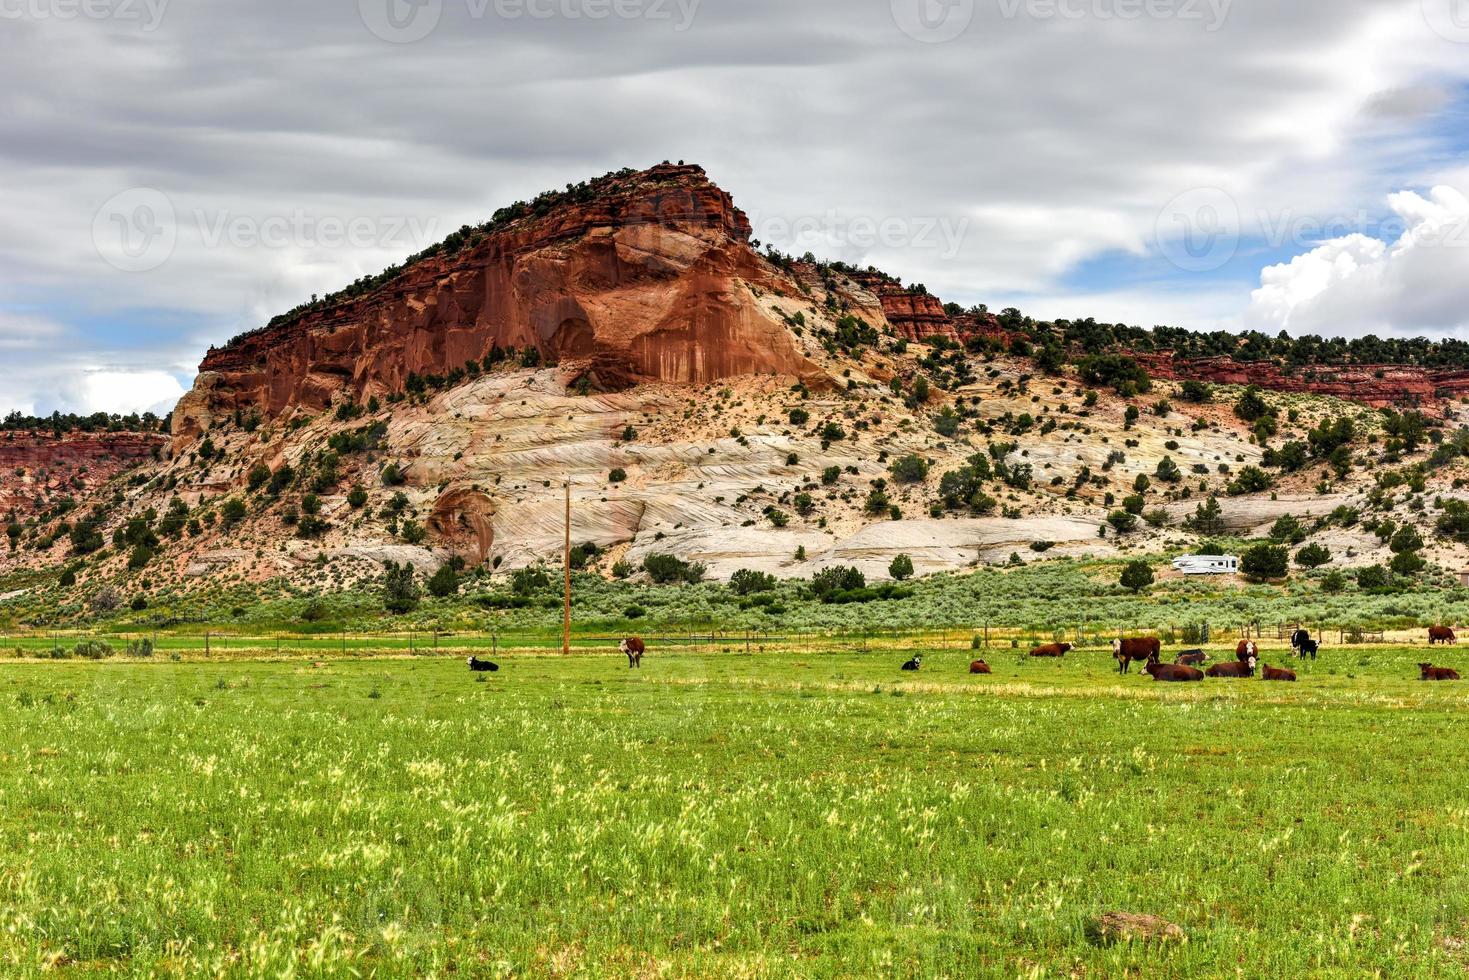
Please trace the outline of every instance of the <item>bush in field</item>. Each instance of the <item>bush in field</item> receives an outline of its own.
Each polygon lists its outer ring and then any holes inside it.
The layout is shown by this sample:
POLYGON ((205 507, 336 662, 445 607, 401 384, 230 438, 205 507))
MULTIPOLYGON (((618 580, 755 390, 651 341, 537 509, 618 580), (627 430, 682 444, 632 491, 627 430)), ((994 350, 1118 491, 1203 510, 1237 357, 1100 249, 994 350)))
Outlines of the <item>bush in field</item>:
POLYGON ((1308 529, 1293 515, 1285 514, 1276 521, 1268 535, 1271 541, 1280 544, 1294 545, 1302 543, 1308 535, 1308 529))
POLYGON ((1156 579, 1151 566, 1148 562, 1139 560, 1131 562, 1124 568, 1120 578, 1120 584, 1135 594, 1140 593, 1152 585, 1156 579))
POLYGON ((427 586, 429 592, 436 597, 445 598, 455 595, 459 592, 460 584, 459 577, 456 570, 451 563, 446 563, 440 567, 428 581, 427 586))
POLYGON ((1298 551, 1296 557, 1297 564, 1304 568, 1315 569, 1327 564, 1333 559, 1329 549, 1319 544, 1310 544, 1298 551))
POLYGON ((549 574, 543 565, 538 564, 514 570, 511 575, 511 591, 518 596, 529 596, 551 590, 551 580, 549 574))
POLYGON ((745 596, 757 593, 774 591, 779 583, 772 574, 746 569, 739 569, 731 578, 729 585, 731 589, 736 595, 745 596))
POLYGON ((388 611, 396 615, 403 615, 418 608, 421 596, 412 565, 406 562, 401 564, 389 561, 384 566, 385 570, 382 582, 382 591, 384 606, 388 611))
POLYGON ((1289 554, 1286 548, 1272 545, 1261 544, 1248 549, 1241 558, 1240 568, 1242 573, 1251 580, 1259 582, 1286 578, 1288 574, 1289 554))
POLYGON ((1208 500, 1197 505, 1194 516, 1186 522, 1188 529, 1198 534, 1211 535, 1221 534, 1225 529, 1225 524, 1222 517, 1222 509, 1217 497, 1211 496, 1208 500))
POLYGON ((895 461, 890 467, 893 478, 902 483, 921 483, 926 479, 929 471, 929 464, 921 457, 915 454, 908 454, 895 461))
POLYGON ((656 584, 671 584, 682 583, 695 584, 702 580, 707 570, 703 564, 686 562, 674 556, 665 554, 651 554, 644 560, 643 569, 656 584))
POLYGON ((844 566, 835 566, 816 573, 812 578, 811 587, 812 594, 820 600, 838 592, 849 591, 865 588, 866 584, 865 575, 856 568, 844 566))
POLYGON ((896 581, 905 581, 913 576, 915 570, 911 558, 905 554, 900 554, 894 558, 889 567, 889 575, 896 581))
POLYGON ((1359 588, 1363 590, 1384 589, 1390 587, 1392 583, 1392 575, 1388 569, 1380 565, 1373 565, 1358 569, 1356 575, 1359 588))
POLYGON ((1137 516, 1125 510, 1113 511, 1106 520, 1119 534, 1129 533, 1136 529, 1137 523, 1137 516))

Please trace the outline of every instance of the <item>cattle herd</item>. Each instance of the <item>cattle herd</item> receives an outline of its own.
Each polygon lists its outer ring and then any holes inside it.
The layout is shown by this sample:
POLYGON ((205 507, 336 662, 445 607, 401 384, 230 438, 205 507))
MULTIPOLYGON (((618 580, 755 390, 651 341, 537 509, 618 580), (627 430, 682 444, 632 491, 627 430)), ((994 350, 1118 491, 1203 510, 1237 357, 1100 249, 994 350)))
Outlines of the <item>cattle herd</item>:
MULTIPOLYGON (((1134 663, 1143 665, 1141 669, 1156 681, 1177 683, 1202 682, 1207 678, 1241 679, 1259 676, 1267 682, 1297 682, 1295 671, 1261 664, 1259 646, 1252 640, 1240 640, 1235 651, 1235 660, 1207 666, 1209 655, 1200 649, 1182 651, 1171 665, 1161 662, 1161 640, 1155 637, 1143 637, 1112 640, 1112 651, 1120 674, 1128 674, 1134 663)), ((1320 645, 1303 629, 1296 629, 1290 639, 1292 652, 1300 659, 1317 659, 1320 645)), ((621 641, 618 650, 628 658, 629 669, 641 668, 647 645, 641 638, 631 637, 621 641)), ((1031 658, 1062 659, 1075 648, 1071 643, 1058 642, 1037 646, 1029 652, 1031 658)), ((1418 665, 1423 681, 1460 681, 1460 675, 1451 669, 1423 663, 1418 665)), ((1456 632, 1449 627, 1434 626, 1429 631, 1429 646, 1457 644, 1456 632)), ((470 656, 467 661, 470 670, 477 673, 499 671, 497 664, 470 656)), ((970 674, 989 675, 993 670, 984 660, 976 660, 970 664, 970 674)), ((922 657, 916 655, 900 667, 903 672, 916 672, 922 670, 922 657)))

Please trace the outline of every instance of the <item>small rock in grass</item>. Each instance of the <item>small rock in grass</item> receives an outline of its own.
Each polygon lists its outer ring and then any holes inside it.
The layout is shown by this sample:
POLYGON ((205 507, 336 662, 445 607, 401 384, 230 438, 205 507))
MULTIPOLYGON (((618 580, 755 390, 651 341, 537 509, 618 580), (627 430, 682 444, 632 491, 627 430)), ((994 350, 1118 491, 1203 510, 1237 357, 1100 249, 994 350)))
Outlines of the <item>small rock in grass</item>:
POLYGON ((1105 914, 1093 919, 1088 923, 1087 932, 1089 939, 1098 946, 1132 942, 1153 943, 1185 942, 1187 937, 1181 927, 1156 916, 1114 912, 1105 914))

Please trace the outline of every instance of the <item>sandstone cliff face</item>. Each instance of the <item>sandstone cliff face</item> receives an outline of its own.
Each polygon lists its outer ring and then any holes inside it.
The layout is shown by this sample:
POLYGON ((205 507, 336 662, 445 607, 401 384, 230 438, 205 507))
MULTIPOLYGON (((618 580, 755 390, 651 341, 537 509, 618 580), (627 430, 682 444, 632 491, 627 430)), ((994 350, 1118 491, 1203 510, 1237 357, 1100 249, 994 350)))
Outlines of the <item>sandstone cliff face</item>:
POLYGON ((70 433, 58 438, 46 433, 11 432, 0 435, 0 515, 13 509, 23 515, 38 498, 70 496, 78 498, 105 483, 120 472, 151 460, 166 442, 161 436, 137 433, 70 433))
POLYGON ((881 273, 860 273, 855 278, 857 283, 877 298, 884 316, 891 325, 895 334, 917 342, 938 335, 954 341, 960 338, 941 300, 925 292, 913 292, 881 273))
POLYGON ((536 347, 543 359, 575 367, 605 390, 650 380, 694 384, 742 374, 775 373, 806 378, 819 372, 798 350, 787 328, 758 305, 756 291, 795 288, 749 247, 750 226, 744 214, 696 167, 667 165, 611 181, 589 202, 517 220, 463 251, 421 261, 374 291, 252 335, 206 356, 197 385, 176 414, 175 439, 183 443, 207 429, 212 415, 251 407, 271 416, 295 405, 319 410, 345 390, 360 399, 401 390, 409 375, 443 374, 494 349, 536 347))
POLYGON ((1469 392, 1469 371, 1437 371, 1414 367, 1387 365, 1316 366, 1299 369, 1288 376, 1270 362, 1241 362, 1225 357, 1178 362, 1168 355, 1141 355, 1137 358, 1153 376, 1173 380, 1195 380, 1218 384, 1255 385, 1267 390, 1332 396, 1378 407, 1429 402, 1446 397, 1454 398, 1469 392))

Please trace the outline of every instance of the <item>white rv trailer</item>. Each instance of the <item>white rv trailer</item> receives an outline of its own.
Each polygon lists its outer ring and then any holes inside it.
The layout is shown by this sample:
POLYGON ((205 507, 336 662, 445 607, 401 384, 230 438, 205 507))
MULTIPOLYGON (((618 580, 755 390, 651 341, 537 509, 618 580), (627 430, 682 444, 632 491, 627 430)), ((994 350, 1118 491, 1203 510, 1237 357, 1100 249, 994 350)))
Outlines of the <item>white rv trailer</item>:
POLYGON ((1228 575, 1237 574, 1239 570, 1239 559, 1234 556, 1184 556, 1173 561, 1173 568, 1185 575, 1228 575))

